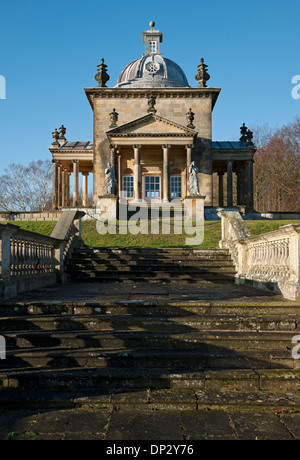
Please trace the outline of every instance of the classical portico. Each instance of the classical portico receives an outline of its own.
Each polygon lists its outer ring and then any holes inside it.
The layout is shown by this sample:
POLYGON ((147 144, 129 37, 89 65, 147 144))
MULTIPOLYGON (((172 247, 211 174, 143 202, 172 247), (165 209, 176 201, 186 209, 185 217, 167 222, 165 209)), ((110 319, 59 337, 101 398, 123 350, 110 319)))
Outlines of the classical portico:
POLYGON ((88 176, 93 174, 93 144, 89 142, 67 142, 65 138, 62 143, 53 143, 49 150, 52 154, 53 172, 53 209, 58 209, 66 207, 77 207, 79 206, 88 207, 88 196, 89 192, 88 185, 88 176), (80 174, 82 177, 82 196, 79 196, 80 189, 79 185, 80 179, 80 174))
POLYGON ((161 201, 169 201, 174 198, 183 198, 189 194, 188 187, 188 172, 193 144, 197 135, 195 131, 154 114, 149 114, 108 131, 107 136, 110 142, 111 150, 111 163, 116 165, 118 179, 117 194, 129 200, 161 201))

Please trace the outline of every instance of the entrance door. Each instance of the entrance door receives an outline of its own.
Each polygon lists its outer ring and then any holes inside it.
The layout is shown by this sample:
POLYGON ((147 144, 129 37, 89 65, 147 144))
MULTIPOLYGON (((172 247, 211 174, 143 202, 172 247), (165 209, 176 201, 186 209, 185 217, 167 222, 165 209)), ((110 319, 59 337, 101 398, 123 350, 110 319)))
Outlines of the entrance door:
POLYGON ((145 200, 148 201, 160 201, 161 199, 161 190, 160 177, 158 176, 145 176, 144 180, 145 200))

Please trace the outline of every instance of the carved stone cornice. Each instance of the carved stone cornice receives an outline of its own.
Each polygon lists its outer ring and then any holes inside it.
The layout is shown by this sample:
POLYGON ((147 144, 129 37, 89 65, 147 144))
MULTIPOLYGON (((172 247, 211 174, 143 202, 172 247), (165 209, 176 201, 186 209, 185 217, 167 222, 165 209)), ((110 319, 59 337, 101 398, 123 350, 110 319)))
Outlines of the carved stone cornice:
MULTIPOLYGON (((93 109, 94 107, 94 98, 117 99, 136 99, 141 98, 148 99, 149 95, 149 88, 133 88, 129 89, 119 88, 102 88, 97 87, 93 88, 85 88, 84 90, 93 109)), ((155 96, 157 99, 161 98, 166 99, 185 98, 183 99, 202 98, 208 98, 212 99, 212 108, 213 108, 221 91, 221 88, 155 88, 155 96)))

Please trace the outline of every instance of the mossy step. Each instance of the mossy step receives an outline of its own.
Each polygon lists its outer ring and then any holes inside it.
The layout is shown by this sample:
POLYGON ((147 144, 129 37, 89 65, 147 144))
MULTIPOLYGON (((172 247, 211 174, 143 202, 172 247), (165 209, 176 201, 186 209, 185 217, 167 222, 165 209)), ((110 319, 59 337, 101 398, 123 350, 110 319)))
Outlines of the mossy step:
POLYGON ((124 349, 105 349, 89 347, 73 348, 64 346, 56 347, 32 348, 7 351, 6 361, 0 362, 0 367, 2 371, 6 369, 49 367, 50 368, 62 368, 87 367, 108 368, 112 367, 138 369, 144 367, 146 362, 148 369, 160 368, 170 371, 175 368, 179 368, 191 371, 207 368, 241 368, 245 369, 261 367, 266 368, 276 367, 280 364, 284 368, 294 368, 298 365, 292 358, 291 351, 284 348, 271 349, 255 348, 243 350, 236 347, 226 348, 217 342, 216 344, 202 343, 196 348, 171 348, 157 349, 124 349))
POLYGON ((13 317, 0 319, 0 330, 4 335, 5 332, 30 331, 97 331, 114 332, 118 333, 123 330, 127 331, 148 332, 190 333, 194 331, 213 330, 264 331, 300 331, 298 328, 298 318, 292 317, 286 317, 278 315, 243 316, 233 315, 211 315, 207 314, 202 316, 194 314, 186 317, 176 316, 150 316, 123 316, 101 315, 93 316, 89 315, 85 316, 78 315, 72 316, 49 316, 27 317, 13 317))
POLYGON ((264 369, 249 370, 242 369, 212 370, 188 372, 181 369, 176 369, 169 371, 157 369, 85 368, 77 368, 75 369, 40 369, 32 371, 19 371, 0 373, 0 385, 2 389, 1 393, 7 389, 42 390, 60 389, 67 390, 94 389, 105 390, 118 389, 151 389, 194 389, 198 398, 205 392, 233 392, 246 391, 250 392, 271 391, 277 394, 283 394, 288 391, 298 391, 300 387, 300 370, 276 369, 272 370, 264 369))
POLYGON ((300 321, 300 307, 299 303, 286 301, 254 302, 248 301, 244 303, 240 302, 182 301, 173 301, 167 300, 163 301, 160 299, 156 301, 131 301, 109 302, 73 302, 69 303, 59 302, 6 302, 0 304, 0 320, 12 317, 16 318, 22 316, 27 317, 57 315, 68 316, 85 315, 147 315, 148 317, 157 316, 186 316, 190 314, 219 316, 228 315, 251 316, 267 315, 274 316, 281 315, 286 318, 294 318, 300 321))
MULTIPOLYGON (((64 349, 66 353, 71 350, 84 348, 101 350, 104 355, 112 350, 104 350, 104 344, 109 342, 120 344, 122 339, 125 343, 127 338, 130 343, 138 343, 139 348, 137 350, 140 357, 142 348, 144 353, 148 355, 152 353, 151 346, 154 340, 166 346, 172 347, 172 350, 166 348, 156 349, 153 352, 162 356, 165 354, 180 354, 180 344, 184 345, 186 355, 187 354, 186 347, 191 347, 190 352, 192 356, 198 350, 206 350, 215 347, 230 350, 240 351, 259 350, 272 352, 285 351, 289 351, 292 347, 292 340, 295 334, 294 332, 263 332, 257 333, 253 332, 213 331, 200 331, 196 333, 181 334, 179 339, 172 341, 173 334, 164 338, 165 334, 149 334, 141 332, 127 331, 120 331, 115 341, 111 333, 107 333, 91 331, 69 332, 61 332, 53 331, 43 332, 32 332, 6 333, 5 335, 8 353, 24 353, 27 349, 27 352, 34 353, 44 349, 50 349, 53 351, 64 349), (189 343, 196 344, 192 347, 189 343), (178 345, 176 349, 176 341, 178 341, 178 345)), ((120 350, 116 352, 134 354, 134 349, 126 347, 126 342, 123 346, 125 350, 120 350)))
POLYGON ((29 409, 38 407, 40 409, 51 409, 90 408, 120 411, 134 410, 147 412, 151 411, 179 411, 224 409, 231 408, 236 410, 237 406, 241 410, 257 410, 264 411, 268 410, 295 411, 300 412, 300 397, 297 391, 285 393, 270 391, 231 391, 221 392, 205 390, 181 389, 141 390, 122 390, 89 388, 80 390, 26 390, 11 389, 0 392, 0 404, 2 409, 29 409))

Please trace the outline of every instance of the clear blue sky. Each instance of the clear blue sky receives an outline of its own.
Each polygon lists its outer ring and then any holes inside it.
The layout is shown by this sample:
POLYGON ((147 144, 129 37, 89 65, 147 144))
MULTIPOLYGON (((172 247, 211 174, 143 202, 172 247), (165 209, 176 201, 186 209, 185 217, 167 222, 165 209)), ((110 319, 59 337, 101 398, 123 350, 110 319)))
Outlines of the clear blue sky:
POLYGON ((208 1, 156 0, 149 2, 116 0, 109 2, 90 0, 12 0, 1 4, 0 11, 1 22, 0 39, 0 75, 5 76, 7 87, 7 100, 0 100, 0 175, 11 162, 26 164, 33 160, 51 158, 48 149, 52 141, 51 132, 63 123, 67 128, 67 139, 85 141, 93 139, 92 110, 82 89, 97 85, 94 79, 100 59, 104 56, 111 79, 108 85, 114 86, 123 67, 129 62, 141 56, 144 51, 141 32, 149 28, 149 21, 155 20, 157 28, 164 32, 163 55, 175 61, 184 69, 191 86, 198 86, 194 78, 201 57, 205 58, 211 78, 210 86, 223 88, 213 114, 213 140, 233 140, 239 137, 239 128, 244 121, 250 127, 254 124, 267 122, 275 128, 293 120, 300 112, 300 102, 291 98, 292 76, 300 74, 300 43, 299 28, 300 6, 299 0, 208 1))

